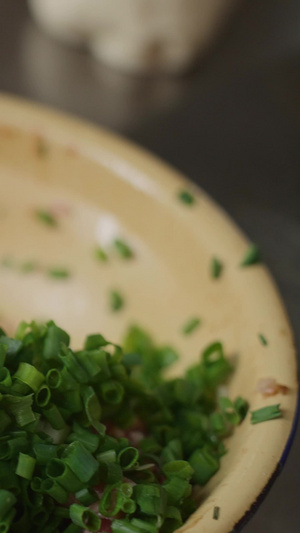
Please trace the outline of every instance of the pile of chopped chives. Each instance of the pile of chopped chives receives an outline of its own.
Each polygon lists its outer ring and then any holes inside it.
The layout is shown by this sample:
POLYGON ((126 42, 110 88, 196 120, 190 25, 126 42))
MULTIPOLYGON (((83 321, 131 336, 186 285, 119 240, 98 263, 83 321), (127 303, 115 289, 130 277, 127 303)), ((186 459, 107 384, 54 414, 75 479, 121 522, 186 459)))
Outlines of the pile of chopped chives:
POLYGON ((192 494, 193 485, 204 485, 219 468, 220 460, 225 451, 223 440, 246 415, 247 403, 239 397, 233 402, 227 398, 218 399, 217 388, 227 377, 232 369, 219 342, 213 343, 203 352, 200 362, 191 368, 181 378, 163 379, 163 370, 177 359, 177 353, 169 346, 157 347, 149 335, 136 326, 130 329, 124 342, 124 351, 98 334, 88 336, 82 350, 72 351, 68 334, 51 321, 45 325, 21 323, 14 338, 10 338, 0 329, 0 532, 50 533, 110 530, 114 533, 159 532, 168 533, 177 529, 196 508, 192 494), (138 444, 132 436, 139 433, 138 444))

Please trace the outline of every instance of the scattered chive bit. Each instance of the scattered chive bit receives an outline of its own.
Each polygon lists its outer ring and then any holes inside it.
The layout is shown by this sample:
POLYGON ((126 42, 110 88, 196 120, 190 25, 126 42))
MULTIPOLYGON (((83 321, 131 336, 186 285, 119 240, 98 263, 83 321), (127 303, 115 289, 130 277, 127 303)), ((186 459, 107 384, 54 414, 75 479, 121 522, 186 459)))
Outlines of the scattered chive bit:
POLYGON ((214 520, 218 520, 220 515, 220 508, 219 506, 215 506, 213 510, 213 518, 214 520))
POLYGON ((9 257, 6 257, 1 260, 1 266, 6 268, 10 268, 9 269, 14 267, 14 263, 13 259, 9 257))
POLYGON ((282 417, 282 413, 280 409, 280 404, 276 404, 276 405, 267 406, 257 410, 251 412, 251 424, 255 424, 275 419, 280 418, 282 417))
POLYGON ((113 243, 114 245, 114 247, 117 252, 122 258, 127 259, 133 258, 134 254, 133 251, 129 245, 124 240, 120 239, 115 239, 113 243))
POLYGON ((103 262, 107 262, 108 260, 108 256, 104 249, 98 246, 98 247, 95 248, 94 253, 95 258, 99 261, 103 262))
POLYGON ((267 346, 268 345, 268 341, 264 335, 260 333, 259 332, 258 337, 260 341, 263 346, 267 346))
POLYGON ((245 267, 250 266, 256 264, 260 262, 260 252, 258 247, 256 244, 252 243, 249 247, 244 256, 240 264, 241 267, 245 267))
POLYGON ((211 277, 215 279, 218 279, 221 275, 224 267, 223 264, 218 258, 214 257, 215 258, 212 258, 210 267, 211 273, 211 277))
MULTIPOLYGON (((221 413, 216 402, 219 385, 227 378, 230 367, 220 342, 209 345, 203 352, 200 360, 180 377, 165 378, 164 370, 177 359, 175 351, 168 346, 158 347, 152 338, 139 327, 132 327, 127 334, 123 349, 96 333, 87 337, 81 349, 71 350, 69 334, 50 321, 44 324, 22 322, 18 328, 16 338, 9 338, 0 330, 0 383, 1 387, 0 428, 1 481, 0 486, 0 524, 2 532, 16 531, 24 533, 44 532, 71 533, 107 531, 111 533, 164 532, 172 533, 180 528, 197 507, 193 495, 193 486, 206 484, 218 470, 226 449, 223 441, 240 421, 232 419, 228 425, 228 405, 221 413), (130 440, 133 427, 141 436, 138 446, 130 440)), ((218 520, 220 508, 214 507, 213 518, 218 520)))
POLYGON ((53 278, 60 279, 65 279, 70 277, 71 275, 70 271, 64 268, 50 268, 47 272, 48 276, 53 278))
POLYGON ((41 209, 39 209, 35 211, 35 214, 38 220, 48 226, 52 227, 56 227, 57 225, 57 221, 53 215, 49 211, 41 209))
POLYGON ((120 311, 124 306, 124 299, 120 292, 116 290, 111 290, 109 295, 110 309, 115 312, 120 311))
POLYGON ((201 320, 199 318, 195 317, 193 317, 186 322, 182 329, 182 331, 184 335, 188 335, 195 331, 200 325, 201 324, 201 320))
POLYGON ((49 151, 49 147, 44 138, 40 137, 37 137, 36 148, 37 155, 42 158, 46 157, 48 155, 49 151))
POLYGON ((27 261, 23 263, 22 263, 20 267, 21 272, 26 273, 30 273, 37 270, 38 268, 37 264, 32 261, 27 261))
POLYGON ((178 192, 178 197, 181 202, 187 205, 192 205, 194 204, 196 200, 195 197, 190 191, 186 190, 182 190, 178 192))

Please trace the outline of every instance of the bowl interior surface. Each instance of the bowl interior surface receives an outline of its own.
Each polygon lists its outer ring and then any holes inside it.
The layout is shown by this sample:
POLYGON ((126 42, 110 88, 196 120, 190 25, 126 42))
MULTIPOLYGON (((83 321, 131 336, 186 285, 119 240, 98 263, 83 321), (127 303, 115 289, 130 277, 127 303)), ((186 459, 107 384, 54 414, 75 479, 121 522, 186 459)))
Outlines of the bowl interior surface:
POLYGON ((252 410, 280 402, 284 418, 252 426, 249 416, 227 441, 228 452, 218 473, 200 493, 201 506, 179 531, 191 532, 228 533, 252 505, 270 479, 280 459, 292 427, 297 398, 296 361, 291 331, 279 295, 265 267, 260 264, 241 269, 240 263, 249 245, 248 241, 223 211, 201 191, 172 169, 143 151, 108 133, 60 114, 17 100, 2 96, 0 100, 0 221, 1 225, 0 244, 2 266, 0 270, 0 322, 13 331, 20 320, 46 320, 51 318, 72 334, 73 346, 79 346, 86 334, 100 332, 113 341, 120 342, 128 325, 136 323, 148 329, 159 342, 173 344, 182 356, 172 372, 179 374, 184 368, 198 360, 201 350, 213 340, 222 340, 226 353, 235 361, 235 370, 229 384, 230 397, 241 395, 249 401, 252 410), (256 389, 258 380, 270 377, 289 388, 288 394, 264 398, 256 389), (115 238, 125 238, 135 252, 133 260, 121 261, 110 247, 115 238), (110 290, 118 290, 124 296, 125 308, 117 313, 110 312, 108 302, 110 290), (57 213, 57 227, 46 226, 37 220, 35 210, 50 210, 57 213), (193 315, 202 318, 201 327, 188 337, 181 334, 182 325, 193 315), (224 266, 221 278, 211 279, 210 266, 213 257, 219 258, 224 266), (191 189, 197 201, 190 206, 178 201, 178 193, 183 189, 191 189), (68 269, 69 279, 54 279, 45 274, 51 268, 68 269), (97 245, 109 250, 109 262, 101 263, 94 258, 97 245), (24 263, 39 265, 35 271, 24 273, 24 263), (213 520, 213 508, 220 507, 220 519, 213 520), (261 344, 258 334, 263 334, 268 341, 267 347, 261 344))

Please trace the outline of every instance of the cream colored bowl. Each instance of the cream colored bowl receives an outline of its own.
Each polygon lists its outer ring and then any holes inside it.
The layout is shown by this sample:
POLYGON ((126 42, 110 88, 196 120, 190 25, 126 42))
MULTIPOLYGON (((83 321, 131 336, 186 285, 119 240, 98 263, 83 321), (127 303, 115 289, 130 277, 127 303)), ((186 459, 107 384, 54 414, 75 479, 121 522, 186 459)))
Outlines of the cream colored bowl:
POLYGON ((180 530, 191 533, 229 533, 251 508, 277 470, 291 433, 297 400, 296 360, 291 331, 281 300, 266 268, 262 264, 240 269, 239 264, 249 243, 224 212, 201 191, 168 166, 125 141, 99 129, 38 106, 1 96, 0 101, 0 245, 2 265, 0 269, 0 319, 11 330, 21 320, 52 318, 73 334, 75 344, 80 343, 86 334, 98 331, 115 341, 119 341, 129 323, 136 322, 153 332, 158 340, 174 344, 182 354, 176 373, 197 360, 205 344, 217 339, 223 340, 227 354, 236 360, 236 368, 229 386, 231 396, 242 395, 248 399, 253 410, 270 404, 281 403, 283 418, 252 426, 248 417, 227 442, 228 450, 219 472, 202 491, 200 508, 180 530), (111 250, 108 263, 99 263, 94 257, 95 246, 109 247, 115 237, 125 238, 134 249, 135 259, 122 262, 111 250), (258 381, 269 377, 288 387, 288 393, 266 398, 256 390, 258 381), (108 295, 111 289, 118 289, 126 299, 124 309, 115 314, 109 310, 108 295), (181 327, 188 318, 195 315, 202 318, 202 326, 187 338, 181 334, 181 327), (46 226, 36 219, 36 209, 52 209, 57 219, 57 227, 46 226), (210 276, 210 261, 216 255, 224 264, 223 274, 217 281, 210 276), (178 201, 178 192, 186 188, 194 192, 196 202, 191 207, 178 201), (66 268, 70 273, 69 279, 55 279, 45 275, 49 268, 66 268), (24 262, 32 261, 37 270, 24 273, 24 262), (263 334, 268 340, 268 346, 261 345, 258 334, 263 334), (219 520, 213 520, 213 508, 220 507, 219 520))

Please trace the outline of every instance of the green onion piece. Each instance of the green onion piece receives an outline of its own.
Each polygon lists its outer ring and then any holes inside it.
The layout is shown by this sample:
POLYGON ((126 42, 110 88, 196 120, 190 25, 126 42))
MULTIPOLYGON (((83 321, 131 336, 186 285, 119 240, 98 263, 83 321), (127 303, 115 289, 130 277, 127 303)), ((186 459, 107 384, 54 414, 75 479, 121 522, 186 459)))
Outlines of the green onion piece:
POLYGON ((69 415, 78 413, 82 413, 83 405, 81 394, 81 389, 80 391, 79 387, 75 390, 71 390, 69 391, 61 397, 60 404, 60 410, 64 409, 68 414, 69 415))
POLYGON ((210 415, 209 419, 212 430, 216 434, 221 437, 225 437, 228 433, 229 429, 224 416, 223 414, 218 412, 215 412, 210 415))
POLYGON ((276 404, 276 405, 267 406, 257 410, 251 412, 251 424, 255 424, 275 419, 283 417, 282 416, 282 412, 280 409, 280 404, 276 404))
POLYGON ((189 319, 184 326, 183 325, 182 331, 184 335, 189 335, 199 327, 201 323, 201 321, 199 318, 195 317, 190 319, 189 319))
POLYGON ((165 465, 164 464, 163 471, 167 478, 171 479, 173 477, 180 478, 178 479, 190 480, 192 476, 193 473, 193 469, 187 461, 179 460, 174 460, 176 461, 171 461, 165 465))
POLYGON ((33 401, 32 394, 21 397, 7 394, 5 397, 5 403, 9 411, 15 418, 17 425, 21 427, 25 426, 36 420, 35 416, 31 408, 32 403, 33 401))
POLYGON ((52 389, 59 389, 61 386, 63 382, 62 378, 61 373, 58 369, 53 368, 48 371, 46 375, 46 382, 49 388, 52 389))
POLYGON ((47 270, 48 277, 49 277, 57 279, 66 279, 70 277, 71 276, 71 272, 68 269, 59 267, 54 267, 47 270))
POLYGON ((134 525, 126 520, 121 520, 117 519, 119 520, 113 520, 111 526, 113 533, 141 533, 142 530, 137 526, 134 525))
MULTIPOLYGON (((69 435, 67 439, 69 443, 76 441, 81 442, 88 451, 94 454, 98 448, 100 439, 99 436, 93 433, 88 429, 86 429, 81 426, 76 422, 74 422, 73 427, 73 432, 69 435)), ((98 456, 97 459, 98 461, 98 456)))
POLYGON ((187 205, 192 205, 194 204, 196 200, 194 195, 190 192, 188 190, 184 190, 184 189, 178 192, 178 199, 183 203, 187 205))
POLYGON ((99 497, 95 491, 91 489, 85 487, 75 493, 75 497, 77 501, 79 501, 82 505, 87 506, 89 506, 99 500, 99 497))
POLYGON ((1 261, 1 266, 7 268, 13 268, 14 266, 14 260, 12 258, 8 257, 4 257, 1 261))
POLYGON ((117 459, 116 451, 112 449, 111 449, 98 454, 97 456, 97 460, 100 462, 109 463, 116 463, 117 459))
POLYGON ((40 492, 41 490, 41 486, 43 481, 41 477, 36 476, 34 477, 33 477, 30 484, 30 488, 35 492, 40 492))
POLYGON ((2 522, 5 517, 14 506, 16 504, 17 500, 13 493, 9 491, 2 489, 0 489, 0 522, 2 522))
POLYGON ((124 387, 117 381, 111 380, 103 383, 100 388, 102 397, 105 402, 112 405, 117 405, 121 403, 123 399, 124 393, 124 387))
POLYGON ((46 377, 40 372, 32 365, 22 361, 19 365, 17 370, 14 375, 14 379, 18 379, 20 382, 25 384, 29 387, 35 392, 40 388, 46 377))
POLYGON ((65 428, 66 427, 66 423, 60 411, 56 405, 54 404, 48 404, 42 411, 43 416, 48 420, 52 427, 56 430, 60 430, 65 428))
POLYGON ((229 375, 232 370, 232 367, 225 357, 222 343, 218 342, 214 342, 205 349, 202 354, 202 363, 205 369, 205 378, 211 386, 216 386, 222 382, 229 375))
POLYGON ((47 478, 42 482, 41 486, 41 490, 42 492, 47 494, 53 498, 56 501, 61 504, 65 504, 68 500, 68 492, 60 485, 54 480, 52 479, 47 478))
POLYGON ((49 461, 46 466, 46 476, 60 484, 63 487, 69 492, 76 492, 82 489, 82 483, 74 473, 70 469, 63 460, 58 459, 54 458, 49 461))
POLYGON ((267 346, 268 345, 268 341, 264 335, 260 333, 259 335, 258 333, 258 337, 260 341, 263 346, 267 346))
POLYGON ((0 437, 11 424, 12 423, 12 419, 9 416, 4 410, 0 409, 0 437))
POLYGON ((163 487, 167 494, 168 502, 169 505, 178 505, 183 498, 190 492, 191 486, 187 480, 173 477, 163 484, 163 487))
POLYGON ((27 439, 23 437, 16 437, 8 440, 4 440, 0 441, 0 460, 5 460, 15 458, 20 452, 24 452, 28 450, 29 443, 27 439))
POLYGON ((1 368, 0 369, 0 387, 3 387, 7 389, 11 387, 12 383, 12 379, 9 371, 8 368, 4 367, 3 367, 1 368))
POLYGON ((93 334, 88 336, 87 336, 85 341, 84 348, 84 349, 89 351, 92 350, 97 350, 95 349, 101 348, 107 345, 108 343, 105 338, 101 335, 99 334, 93 334))
POLYGON ((219 460, 208 452, 206 449, 197 449, 192 455, 189 460, 189 462, 194 471, 193 477, 193 481, 198 484, 202 486, 206 484, 211 477, 218 471, 219 467, 219 460))
POLYGON ((120 311, 124 306, 124 299, 120 292, 116 290, 111 290, 109 294, 110 308, 113 312, 120 311))
POLYGON ((136 503, 131 499, 125 499, 122 504, 121 509, 123 512, 127 514, 127 515, 132 514, 136 511, 136 503))
POLYGON ((122 450, 119 453, 117 457, 117 461, 120 465, 121 467, 124 471, 128 470, 132 468, 136 465, 139 458, 139 453, 137 449, 133 447, 127 447, 122 450))
POLYGON ((42 442, 37 442, 33 444, 33 451, 35 455, 36 459, 38 465, 45 465, 52 459, 56 458, 57 456, 58 447, 56 445, 52 444, 46 444, 42 442))
POLYGON ((36 405, 37 405, 42 408, 45 407, 49 404, 51 397, 51 392, 48 386, 46 385, 42 385, 42 387, 37 391, 35 395, 35 399, 36 405))
MULTIPOLYGON (((136 518, 133 518, 130 522, 130 524, 136 528, 140 533, 144 532, 153 533, 158 533, 158 529, 156 525, 153 523, 136 518)), ((122 531, 124 530, 120 530, 120 533, 122 531)))
POLYGON ((59 356, 60 360, 71 375, 75 380, 82 384, 87 383, 89 379, 88 375, 83 367, 79 363, 75 355, 70 348, 65 347, 63 344, 59 356))
POLYGON ((239 413, 236 412, 235 407, 233 403, 229 398, 225 397, 221 397, 220 399, 219 397, 219 405, 226 419, 230 424, 237 425, 241 422, 241 418, 239 414, 239 413))
POLYGON ((49 513, 48 513, 46 508, 42 507, 37 507, 39 508, 33 508, 30 513, 30 520, 31 524, 40 528, 44 525, 45 525, 49 518, 49 513))
POLYGON ((39 209, 35 211, 36 218, 41 222, 46 225, 50 227, 57 227, 57 221, 50 211, 43 209, 39 209))
POLYGON ((103 262, 107 262, 108 260, 108 256, 104 249, 98 246, 98 247, 95 248, 94 253, 94 257, 99 261, 103 262))
POLYGON ((123 475, 122 469, 121 469, 120 465, 113 463, 101 461, 100 463, 99 461, 99 478, 100 482, 107 484, 105 485, 110 485, 118 483, 122 481, 123 475))
POLYGON ((21 477, 26 479, 31 480, 35 467, 36 462, 35 458, 32 457, 26 454, 20 453, 19 454, 18 461, 16 469, 16 474, 21 477))
POLYGON ((215 506, 213 510, 213 518, 214 520, 218 520, 220 515, 220 507, 216 506, 215 506))
POLYGON ((124 240, 120 239, 115 239, 113 243, 116 251, 123 259, 131 259, 134 255, 134 254, 131 248, 124 240))
POLYGON ((167 501, 167 494, 165 490, 159 485, 155 484, 143 485, 145 484, 140 484, 134 486, 134 496, 139 507, 142 512, 148 515, 152 515, 156 516, 160 515, 164 515, 166 507, 167 501))
POLYGON ((78 478, 81 482, 87 482, 95 475, 99 468, 99 464, 92 454, 88 452, 84 446, 79 442, 72 442, 66 449, 63 455, 63 459, 64 461, 78 478))
POLYGON ((20 340, 16 339, 12 339, 4 335, 0 335, 0 346, 4 346, 6 350, 6 364, 7 364, 11 363, 22 347, 22 343, 20 340))
POLYGON ((93 388, 94 387, 89 386, 84 389, 83 396, 84 405, 85 411, 89 420, 91 421, 95 420, 99 420, 101 416, 101 407, 97 396, 93 388))
POLYGON ((99 510, 102 515, 106 517, 112 517, 117 515, 122 508, 122 505, 124 500, 124 496, 119 489, 118 484, 114 484, 105 488, 105 489, 99 503, 99 510))
POLYGON ((249 247, 244 256, 240 264, 241 267, 247 267, 256 264, 260 262, 260 253, 259 249, 256 245, 252 243, 249 247))
POLYGON ((25 274, 33 272, 38 268, 37 264, 32 261, 25 261, 27 262, 23 262, 20 267, 21 272, 25 274))
POLYGON ((10 531, 10 527, 12 523, 16 513, 16 510, 12 508, 0 522, 0 532, 3 533, 7 533, 10 531))
POLYGON ((61 343, 69 347, 70 337, 65 331, 58 327, 53 322, 47 323, 47 331, 44 339, 43 350, 43 357, 48 360, 53 359, 57 360, 61 347, 61 343))
POLYGON ((101 371, 101 368, 95 357, 94 358, 93 353, 86 351, 82 351, 75 354, 78 361, 80 365, 84 368, 88 375, 90 379, 93 379, 97 377, 101 371))
POLYGON ((249 406, 248 402, 244 399, 238 396, 234 402, 234 407, 236 411, 239 415, 242 421, 246 417, 249 407, 249 406))
POLYGON ((223 264, 218 258, 214 257, 213 259, 212 257, 210 269, 211 271, 211 277, 215 279, 217 279, 221 276, 223 269, 223 264))
POLYGON ((78 504, 72 504, 70 507, 70 517, 73 523, 83 528, 84 529, 95 533, 99 531, 101 526, 101 520, 98 515, 89 509, 78 504))
POLYGON ((163 524, 163 525, 160 530, 163 533, 171 533, 179 528, 182 524, 182 517, 180 512, 177 508, 173 506, 169 506, 166 511, 165 514, 165 518, 163 524))

